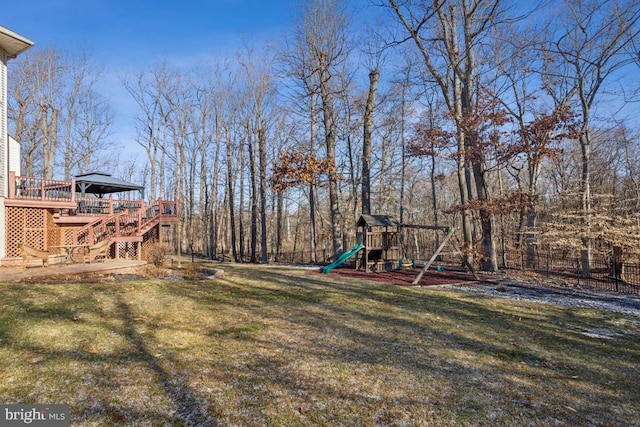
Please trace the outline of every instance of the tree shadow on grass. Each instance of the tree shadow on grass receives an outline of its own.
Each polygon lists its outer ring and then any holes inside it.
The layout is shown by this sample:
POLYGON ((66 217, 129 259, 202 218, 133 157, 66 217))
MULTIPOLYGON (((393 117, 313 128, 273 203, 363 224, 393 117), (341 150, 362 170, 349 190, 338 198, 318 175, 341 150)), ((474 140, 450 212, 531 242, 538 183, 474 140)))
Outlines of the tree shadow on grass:
MULTIPOLYGON (((403 288, 328 277, 298 276, 290 271, 254 271, 249 274, 233 274, 222 281, 150 282, 131 295, 116 286, 95 288, 109 304, 92 304, 90 299, 74 300, 78 307, 92 314, 87 319, 125 339, 128 353, 117 356, 79 352, 58 353, 59 358, 90 363, 89 372, 99 373, 104 363, 127 365, 125 374, 140 365, 144 373, 133 378, 153 377, 153 385, 137 384, 137 393, 160 391, 176 409, 175 415, 152 408, 147 412, 142 404, 107 402, 120 392, 118 381, 98 381, 98 385, 114 386, 99 397, 106 408, 103 412, 82 408, 82 419, 88 422, 102 416, 111 417, 111 424, 126 424, 122 419, 146 421, 156 416, 158 424, 214 425, 230 418, 269 421, 264 409, 271 408, 277 417, 286 411, 275 403, 283 392, 289 399, 315 411, 308 412, 306 425, 344 424, 352 410, 354 425, 373 418, 377 411, 399 410, 406 405, 422 413, 434 412, 448 423, 463 422, 468 416, 486 417, 489 410, 515 417, 524 409, 531 411, 529 421, 549 422, 548 415, 567 425, 584 425, 604 407, 596 400, 615 393, 617 378, 611 374, 626 361, 610 357, 608 366, 601 366, 612 346, 601 345, 566 329, 567 316, 563 309, 547 310, 540 316, 484 297, 456 296, 419 288, 403 288), (157 356, 158 345, 171 343, 164 337, 182 332, 191 334, 186 347, 231 348, 215 358, 201 352, 185 359, 170 351, 157 356), (387 375, 388 384, 404 393, 398 397, 373 390, 371 383, 363 386, 339 382, 353 378, 350 372, 387 375), (593 409, 583 406, 556 416, 546 405, 557 405, 572 394, 586 396, 584 390, 593 384, 596 405, 593 409), (567 368, 556 360, 545 361, 545 352, 563 357, 580 344, 591 349, 590 359, 567 368), (243 313, 245 323, 238 322, 238 328, 199 322, 199 315, 207 312, 224 314, 219 318, 240 320, 236 313, 243 313), (193 381, 209 381, 213 391, 232 385, 233 391, 219 400, 193 381), (393 372, 416 381, 416 385, 428 393, 421 395, 392 377, 393 372), (171 319, 161 302, 175 302, 171 319), (159 304, 147 309, 144 303, 157 296, 159 304), (300 336, 284 337, 273 326, 300 336), (470 327, 484 322, 486 326, 474 332, 470 327), (310 371, 305 371, 304 359, 311 359, 310 371), (536 390, 543 390, 549 395, 535 396, 536 390), (521 337, 534 341, 533 345, 520 341, 521 337), (450 395, 441 397, 436 392, 441 389, 450 395), (110 316, 103 324, 101 314, 110 316), (336 370, 348 372, 333 376, 336 370), (127 295, 137 297, 127 302, 127 295), (331 404, 322 409, 323 401, 331 404), (554 341, 566 348, 555 347, 554 341), (527 407, 532 402, 540 407, 527 407)), ((51 315, 64 317, 70 326, 84 322, 67 320, 76 313, 68 302, 45 301, 44 305, 26 307, 24 313, 15 315, 37 321, 51 315)), ((0 322, 0 335, 12 340, 10 322, 0 322)), ((579 317, 569 320, 577 325, 589 325, 592 320, 579 317)), ((638 392, 623 384, 632 402, 638 392)), ((48 354, 45 346, 30 349, 48 354)), ((627 342, 614 341, 617 348, 627 342)), ((392 411, 388 423, 394 424, 392 411)))
MULTIPOLYGON (((232 338, 246 341, 248 346, 282 347, 288 352, 340 365, 349 364, 387 365, 423 377, 432 373, 470 381, 475 378, 488 380, 474 386, 477 390, 495 397, 495 403, 512 400, 512 389, 525 394, 528 387, 522 385, 530 382, 555 395, 552 383, 564 384, 565 390, 557 389, 557 402, 572 394, 580 396, 585 383, 590 383, 603 394, 618 392, 613 384, 619 380, 618 368, 623 369, 626 361, 611 357, 611 350, 623 346, 625 342, 604 346, 567 329, 560 320, 567 317, 563 308, 552 310, 542 318, 532 313, 511 312, 499 301, 486 298, 453 298, 424 290, 392 289, 379 284, 370 286, 314 277, 298 277, 284 273, 263 271, 259 278, 238 276, 226 278, 220 286, 240 297, 235 302, 227 300, 230 310, 234 305, 255 314, 256 319, 279 318, 297 326, 293 330, 316 330, 321 336, 340 336, 340 343, 327 345, 320 340, 305 342, 305 337, 301 336, 302 345, 288 345, 257 334, 240 334, 232 338), (428 359, 430 341, 447 347, 447 351, 459 351, 467 355, 445 359, 428 359), (380 304, 380 311, 362 307, 363 300, 380 304), (481 323, 486 324, 481 330, 470 334, 464 325, 475 326, 481 323), (580 384, 572 393, 566 383, 580 377, 580 384), (473 361, 478 354, 485 355, 486 367, 473 361), (575 359, 574 350, 590 356, 583 361, 575 359), (411 312, 434 316, 411 319, 411 312), (496 371, 495 365, 505 365, 506 371, 496 371), (422 335, 426 340, 418 345, 415 338, 422 335), (442 325, 434 321, 437 316, 446 320, 442 325), (523 371, 534 379, 520 378, 523 371), (368 330, 363 330, 362 325, 366 323, 368 330)), ((283 374, 264 380, 293 390, 305 381, 283 374)), ((557 417, 567 423, 582 422, 588 419, 570 411, 557 417)), ((320 392, 329 396, 342 393, 349 397, 351 391, 323 385, 320 392)), ((588 318, 575 318, 575 323, 588 325, 592 320, 588 318)), ((593 416, 598 410, 586 411, 586 416, 593 416)), ((543 408, 537 416, 544 420, 545 414, 543 408)), ((259 365, 270 363, 253 360, 259 365)), ((358 399, 354 394, 346 400, 358 399)))
POLYGON ((174 402, 176 407, 177 413, 184 424, 190 426, 203 426, 201 425, 214 426, 219 424, 208 416, 207 411, 203 409, 203 405, 194 398, 194 394, 184 379, 178 376, 173 375, 164 368, 154 356, 147 347, 143 338, 136 330, 134 316, 131 310, 122 297, 123 296, 119 296, 117 306, 119 312, 124 323, 123 330, 124 335, 133 346, 140 359, 146 363, 150 371, 154 373, 157 379, 162 386, 166 393, 174 402))
POLYGON ((124 294, 117 289, 89 286, 76 289, 64 288, 60 285, 48 285, 37 290, 5 287, 1 295, 12 299, 0 316, 0 350, 9 357, 16 357, 0 369, 3 383, 10 375, 14 385, 3 384, 1 400, 24 403, 35 399, 34 403, 43 403, 54 395, 62 396, 70 406, 73 423, 93 423, 113 425, 132 425, 136 424, 214 426, 219 424, 213 417, 216 410, 208 403, 209 411, 194 396, 196 395, 182 376, 173 374, 152 352, 144 337, 136 329, 135 315, 125 300, 124 294), (99 341, 97 334, 112 334, 118 344, 109 351, 103 351, 94 341, 99 341), (173 411, 148 406, 153 401, 173 407, 173 411), (153 399, 147 395, 162 390, 166 398, 153 399), (133 392, 132 400, 126 401, 129 392, 133 392), (18 370, 10 373, 12 364, 18 370), (63 336, 54 335, 63 330, 63 336))

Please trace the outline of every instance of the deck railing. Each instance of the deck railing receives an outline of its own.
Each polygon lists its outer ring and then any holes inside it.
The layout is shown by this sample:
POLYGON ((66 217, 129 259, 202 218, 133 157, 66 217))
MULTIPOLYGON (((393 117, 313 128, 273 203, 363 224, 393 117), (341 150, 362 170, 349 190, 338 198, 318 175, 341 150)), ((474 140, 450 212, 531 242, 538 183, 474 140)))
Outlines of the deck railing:
POLYGON ((74 232, 73 243, 93 244, 105 239, 139 234, 162 219, 174 220, 178 218, 178 206, 176 202, 159 199, 148 204, 143 200, 115 199, 111 196, 107 198, 82 195, 76 191, 76 183, 74 179, 66 181, 20 176, 16 176, 15 172, 10 172, 9 189, 9 199, 16 199, 34 201, 40 206, 45 202, 64 202, 75 203, 75 208, 67 206, 60 208, 57 212, 61 217, 70 216, 88 216, 96 218, 74 232))
POLYGON ((14 172, 10 172, 9 187, 9 198, 28 200, 55 201, 63 201, 75 202, 75 180, 67 181, 30 177, 16 176, 14 172))
POLYGON ((79 229, 74 231, 73 238, 73 244, 87 244, 91 245, 106 239, 112 239, 125 236, 139 235, 161 220, 170 218, 174 219, 178 219, 178 213, 177 204, 173 201, 164 201, 160 199, 146 206, 142 201, 138 208, 133 207, 117 213, 104 214, 79 229))
POLYGON ((167 215, 173 208, 174 202, 163 201, 164 207, 155 202, 147 206, 143 200, 136 200, 108 197, 103 198, 81 194, 76 191, 75 179, 67 181, 21 176, 16 176, 15 172, 10 172, 8 199, 14 199, 40 201, 66 202, 77 203, 77 209, 62 210, 60 215, 109 215, 123 212, 127 210, 131 212, 152 208, 167 215))

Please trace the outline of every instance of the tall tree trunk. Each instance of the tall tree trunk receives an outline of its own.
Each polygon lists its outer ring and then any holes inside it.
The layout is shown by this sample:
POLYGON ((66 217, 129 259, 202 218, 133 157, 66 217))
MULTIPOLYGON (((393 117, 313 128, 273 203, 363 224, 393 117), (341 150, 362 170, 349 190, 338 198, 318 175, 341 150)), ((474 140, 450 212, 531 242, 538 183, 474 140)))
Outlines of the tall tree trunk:
MULTIPOLYGON (((431 156, 430 181, 431 184, 432 206, 434 218, 434 225, 437 226, 439 225, 439 219, 437 197, 438 191, 437 193, 436 164, 436 156, 434 152, 431 156)), ((440 236, 436 231, 435 236, 434 249, 434 253, 440 245, 440 236)))
POLYGON ((234 186, 233 155, 233 151, 231 141, 231 137, 229 129, 225 128, 227 159, 227 186, 229 214, 229 220, 231 239, 231 244, 232 256, 235 262, 239 262, 237 248, 236 223, 235 219, 234 186))
POLYGON ((310 250, 310 260, 309 260, 312 264, 317 262, 317 232, 316 211, 316 207, 315 186, 316 188, 315 177, 312 183, 309 184, 309 202, 310 232, 309 240, 310 250))
POLYGON ((210 200, 208 194, 208 186, 207 182, 208 176, 206 172, 208 169, 206 159, 206 147, 203 143, 198 153, 194 153, 194 162, 197 155, 198 159, 199 170, 196 176, 198 180, 198 202, 199 206, 198 210, 199 220, 199 229, 200 235, 198 239, 201 253, 208 258, 210 258, 211 252, 209 242, 209 218, 208 214, 210 207, 210 200))
POLYGON ((363 121, 364 121, 363 144, 362 173, 362 214, 371 214, 371 179, 370 175, 371 169, 371 152, 372 138, 373 116, 377 88, 380 74, 378 69, 374 69, 369 74, 369 80, 370 82, 368 95, 365 107, 363 121))
MULTIPOLYGON (((316 179, 314 175, 312 182, 309 185, 309 209, 310 231, 309 241, 310 249, 310 263, 317 263, 317 236, 316 213, 316 198, 315 194, 316 188, 316 179)), ((310 112, 310 144, 309 151, 311 159, 315 157, 316 131, 316 123, 315 104, 316 94, 312 93, 311 97, 310 112)))
POLYGON ((264 119, 262 119, 258 133, 259 165, 260 193, 260 211, 261 233, 261 263, 265 264, 268 263, 267 230, 267 217, 266 213, 267 209, 266 188, 267 187, 266 172, 266 123, 264 119))
POLYGON ((254 144, 255 144, 252 130, 247 123, 247 132, 249 136, 249 139, 247 143, 250 165, 250 183, 251 187, 250 204, 250 263, 257 263, 258 219, 259 214, 258 212, 259 204, 258 200, 259 196, 258 191, 257 162, 254 144))
POLYGON ((275 260, 276 262, 280 261, 281 253, 282 255, 283 237, 283 229, 284 213, 283 209, 284 201, 284 191, 277 191, 276 194, 276 231, 275 254, 275 260))
POLYGON ((238 169, 239 179, 239 208, 238 212, 239 236, 239 262, 244 262, 246 249, 245 244, 245 226, 244 228, 245 210, 244 205, 245 201, 244 190, 245 186, 244 184, 245 174, 242 167, 245 163, 245 154, 244 141, 241 141, 239 147, 239 165, 238 169))
MULTIPOLYGON (((167 152, 166 146, 166 142, 165 140, 160 148, 160 161, 158 171, 158 197, 165 197, 165 174, 166 150, 167 152)), ((163 139, 167 139, 164 136, 163 139)))
POLYGON ((219 124, 216 123, 215 147, 213 163, 213 170, 210 209, 210 224, 211 224, 209 232, 210 240, 210 251, 212 258, 216 258, 218 247, 218 232, 219 216, 218 205, 219 191, 218 187, 219 183, 220 164, 221 132, 219 124))
POLYGON ((590 277, 590 267, 592 256, 591 218, 592 214, 590 182, 590 168, 589 164, 590 158, 590 137, 588 133, 588 123, 585 123, 579 138, 581 149, 581 161, 582 165, 581 178, 581 195, 583 222, 583 230, 584 234, 582 239, 583 245, 583 276, 590 277))
MULTIPOLYGON (((497 271, 497 266, 496 259, 497 255, 495 249, 493 237, 492 216, 487 208, 479 208, 482 238, 481 247, 484 256, 482 260, 482 269, 485 271, 497 271)), ((474 178, 478 200, 488 202, 489 198, 485 176, 486 173, 483 166, 480 162, 475 162, 473 165, 474 178)))
POLYGON ((538 193, 537 189, 539 176, 540 176, 540 163, 535 161, 535 164, 529 164, 529 177, 528 194, 532 203, 526 207, 526 231, 524 243, 526 246, 526 251, 527 267, 531 268, 535 267, 536 263, 538 244, 536 231, 538 214, 536 197, 538 193))
POLYGON ((147 156, 149 163, 149 178, 150 180, 149 185, 150 189, 149 194, 150 200, 155 200, 157 195, 157 165, 158 159, 156 154, 157 148, 157 136, 153 127, 151 123, 148 128, 149 134, 149 139, 148 144, 144 146, 147 156))
POLYGON ((333 104, 333 98, 329 86, 329 82, 330 74, 328 68, 326 54, 320 53, 321 70, 320 81, 320 94, 322 102, 323 114, 323 122, 325 133, 325 138, 327 157, 328 161, 331 162, 332 169, 329 173, 329 196, 332 245, 334 260, 342 253, 342 242, 340 236, 340 217, 338 187, 338 177, 336 171, 336 137, 335 110, 333 104))
POLYGON ((43 154, 44 158, 43 171, 43 178, 52 179, 53 177, 55 166, 55 159, 57 148, 57 130, 58 110, 53 108, 48 104, 43 103, 40 105, 41 109, 40 124, 42 136, 44 141, 44 147, 43 154), (49 110, 51 110, 51 117, 49 122, 49 110))
MULTIPOLYGON (((457 167, 458 186, 460 197, 460 202, 463 206, 467 204, 471 196, 470 191, 469 172, 466 159, 466 143, 464 134, 461 124, 457 124, 457 142, 458 146, 457 167)), ((473 260, 472 254, 473 244, 473 235, 472 214, 468 209, 463 209, 461 213, 463 240, 465 246, 463 249, 463 263, 468 266, 472 266, 473 260)), ((455 111, 459 121, 462 116, 461 91, 461 83, 457 77, 454 81, 454 89, 455 111)))

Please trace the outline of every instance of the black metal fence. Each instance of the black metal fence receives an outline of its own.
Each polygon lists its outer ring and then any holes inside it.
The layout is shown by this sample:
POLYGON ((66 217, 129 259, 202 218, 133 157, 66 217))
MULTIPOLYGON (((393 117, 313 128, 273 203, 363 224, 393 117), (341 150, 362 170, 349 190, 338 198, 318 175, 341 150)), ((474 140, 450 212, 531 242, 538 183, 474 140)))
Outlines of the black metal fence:
MULTIPOLYGON (((640 264, 616 262, 609 259, 599 258, 592 259, 587 266, 581 258, 576 258, 569 253, 558 252, 550 254, 539 255, 532 259, 527 259, 525 255, 511 257, 506 267, 512 269, 535 272, 541 275, 570 284, 630 294, 640 295, 640 264)), ((298 251, 278 254, 269 254, 269 262, 275 262, 295 264, 310 264, 312 257, 310 251, 298 251)), ((331 262, 331 252, 326 249, 319 249, 316 253, 316 263, 321 264, 331 262)), ((444 264, 448 261, 453 265, 457 265, 460 259, 456 256, 449 259, 445 255, 444 264)), ((422 261, 416 260, 416 265, 422 265, 422 261)), ((244 262, 249 262, 248 257, 244 262)))
POLYGON ((589 261, 559 254, 538 256, 533 260, 527 260, 524 254, 511 268, 535 272, 542 275, 576 285, 624 293, 640 295, 640 264, 616 262, 611 259, 597 258, 589 261))
POLYGON ((590 261, 588 266, 581 260, 577 258, 575 275, 577 284, 600 289, 632 294, 640 294, 640 265, 636 264, 628 264, 621 262, 590 261))

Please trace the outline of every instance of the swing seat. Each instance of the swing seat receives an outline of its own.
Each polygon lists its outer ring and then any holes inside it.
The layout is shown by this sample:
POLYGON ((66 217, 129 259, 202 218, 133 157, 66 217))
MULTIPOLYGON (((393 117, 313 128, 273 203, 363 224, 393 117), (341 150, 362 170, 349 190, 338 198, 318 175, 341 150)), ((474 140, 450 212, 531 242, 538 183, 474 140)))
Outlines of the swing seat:
POLYGON ((414 268, 414 264, 413 261, 405 259, 402 259, 400 265, 401 268, 404 269, 410 269, 414 268))

